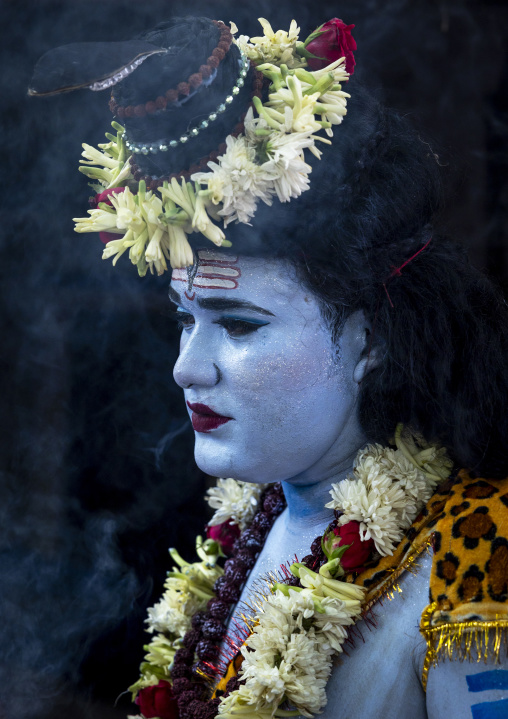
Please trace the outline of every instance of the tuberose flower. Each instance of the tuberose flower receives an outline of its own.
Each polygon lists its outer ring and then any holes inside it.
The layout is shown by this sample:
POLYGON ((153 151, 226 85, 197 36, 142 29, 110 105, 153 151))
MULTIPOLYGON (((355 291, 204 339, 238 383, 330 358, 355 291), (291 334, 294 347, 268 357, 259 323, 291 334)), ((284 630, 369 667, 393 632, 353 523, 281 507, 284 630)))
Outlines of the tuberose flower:
POLYGON ((349 74, 353 74, 355 65, 354 52, 357 48, 356 42, 352 36, 350 31, 356 26, 352 25, 347 25, 340 19, 336 18, 332 18, 314 31, 304 43, 305 50, 317 57, 307 57, 308 66, 313 70, 319 70, 339 58, 345 57, 346 70, 349 74))
POLYGON ((296 21, 292 20, 288 31, 279 30, 274 32, 269 22, 263 18, 258 18, 264 32, 263 36, 253 37, 241 36, 235 40, 236 44, 240 47, 255 64, 270 62, 278 64, 284 63, 290 68, 303 67, 305 64, 296 52, 296 45, 298 40, 300 28, 297 25, 296 21))
POLYGON ((230 478, 226 479, 219 478, 215 487, 208 489, 205 497, 210 507, 216 510, 208 526, 213 527, 228 522, 235 523, 242 532, 254 515, 262 492, 266 485, 238 481, 230 478))

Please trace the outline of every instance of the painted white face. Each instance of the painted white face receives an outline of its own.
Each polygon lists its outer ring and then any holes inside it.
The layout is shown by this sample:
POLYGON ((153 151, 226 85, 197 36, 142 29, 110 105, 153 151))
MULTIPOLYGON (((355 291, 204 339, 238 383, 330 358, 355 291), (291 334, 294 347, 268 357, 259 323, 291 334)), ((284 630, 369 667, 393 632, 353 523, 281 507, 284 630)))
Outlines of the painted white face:
POLYGON ((328 328, 322 320, 316 299, 295 278, 291 267, 283 261, 234 256, 223 252, 201 250, 199 268, 189 292, 187 269, 173 271, 170 296, 177 305, 182 328, 180 354, 174 369, 174 379, 182 387, 195 432, 195 458, 199 467, 209 475, 255 482, 267 482, 291 479, 304 482, 319 480, 323 474, 333 473, 333 467, 349 459, 362 443, 356 417, 358 386, 353 374, 365 341, 358 331, 345 329, 341 337, 338 356, 328 328))

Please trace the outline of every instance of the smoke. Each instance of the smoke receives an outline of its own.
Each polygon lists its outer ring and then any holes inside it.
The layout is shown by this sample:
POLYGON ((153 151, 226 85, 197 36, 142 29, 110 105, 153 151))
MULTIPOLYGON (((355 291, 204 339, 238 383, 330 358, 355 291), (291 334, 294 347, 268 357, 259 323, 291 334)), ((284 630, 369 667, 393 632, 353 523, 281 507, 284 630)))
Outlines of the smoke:
POLYGON ((18 3, 4 1, 0 7, 3 33, 0 51, 3 73, 0 152, 4 171, 1 196, 2 242, 0 249, 3 294, 1 368, 3 402, 0 417, 2 457, 0 568, 0 718, 25 719, 65 716, 126 716, 126 708, 113 710, 114 699, 134 681, 142 655, 144 610, 159 595, 168 563, 167 547, 177 544, 190 556, 193 538, 207 519, 202 497, 205 479, 193 464, 193 439, 180 393, 172 382, 171 369, 178 352, 177 332, 166 316, 166 277, 140 280, 124 256, 115 269, 100 260, 102 246, 97 237, 74 235, 71 218, 85 215, 89 190, 77 169, 81 142, 101 143, 111 120, 105 93, 79 92, 42 100, 25 96, 35 62, 47 49, 71 42, 126 39, 171 14, 195 13, 235 22, 244 34, 259 34, 258 17, 267 17, 275 28, 288 26, 295 15, 305 36, 325 19, 336 15, 356 24, 358 75, 389 104, 410 115, 446 167, 451 202, 443 219, 451 232, 462 237, 479 265, 491 264, 501 282, 506 279, 506 96, 506 7, 481 3, 430 3, 426 0, 348 0, 337 6, 336 2, 252 0, 239 4, 227 0, 186 2, 109 0, 34 0, 18 3))

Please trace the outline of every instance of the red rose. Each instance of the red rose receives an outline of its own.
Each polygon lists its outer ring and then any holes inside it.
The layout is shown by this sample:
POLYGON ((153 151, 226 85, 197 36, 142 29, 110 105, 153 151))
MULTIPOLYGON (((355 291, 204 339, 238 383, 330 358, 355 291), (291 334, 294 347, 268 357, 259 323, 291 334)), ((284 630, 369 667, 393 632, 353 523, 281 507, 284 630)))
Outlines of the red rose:
POLYGON ((124 192, 126 188, 124 187, 116 187, 107 189, 91 198, 90 204, 96 209, 101 201, 111 206, 113 206, 109 198, 113 194, 119 194, 124 192))
MULTIPOLYGON (((126 188, 124 187, 116 187, 114 188, 107 189, 91 198, 90 199, 90 204, 93 208, 97 208, 100 202, 102 202, 112 206, 110 199, 110 195, 123 193, 126 188)), ((100 241, 106 244, 113 240, 119 239, 121 235, 115 233, 105 232, 99 232, 100 241)))
POLYGON ((148 719, 152 717, 158 717, 161 719, 178 719, 178 712, 177 701, 173 694, 172 687, 168 682, 161 680, 157 685, 146 687, 140 690, 136 699, 136 703, 140 708, 142 715, 148 719))
POLYGON ((219 543, 224 553, 228 555, 232 553, 234 543, 240 535, 240 530, 238 525, 225 522, 221 524, 207 527, 207 538, 215 541, 219 543))
POLYGON ((353 51, 357 49, 357 44, 351 34, 351 30, 356 26, 352 25, 347 25, 341 20, 337 18, 333 18, 316 29, 304 43, 305 50, 316 57, 307 57, 307 62, 312 71, 318 70, 325 67, 341 57, 345 57, 345 69, 349 74, 353 74, 354 70, 355 62, 353 51))
POLYGON ((346 544, 352 545, 345 552, 340 561, 343 568, 347 571, 354 571, 358 572, 363 570, 363 565, 369 558, 375 544, 371 538, 365 541, 360 540, 359 522, 352 520, 346 524, 333 529, 333 533, 340 538, 338 546, 346 544))

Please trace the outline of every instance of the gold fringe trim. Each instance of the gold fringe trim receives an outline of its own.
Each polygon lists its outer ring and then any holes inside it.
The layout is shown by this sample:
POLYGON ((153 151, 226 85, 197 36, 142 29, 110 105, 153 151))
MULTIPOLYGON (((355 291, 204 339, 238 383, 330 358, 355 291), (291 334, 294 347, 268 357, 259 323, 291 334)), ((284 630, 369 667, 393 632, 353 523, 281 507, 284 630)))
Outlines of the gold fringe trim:
POLYGON ((422 685, 426 691, 429 668, 437 666, 438 661, 448 658, 461 661, 486 661, 491 658, 498 662, 503 644, 508 648, 508 619, 499 619, 487 621, 470 621, 449 623, 434 627, 430 624, 432 616, 437 607, 435 602, 427 606, 423 613, 420 626, 420 631, 427 643, 427 648, 422 675, 422 685))
POLYGON ((391 573, 389 577, 383 581, 381 586, 375 592, 372 596, 368 595, 368 599, 363 608, 363 611, 367 611, 378 601, 385 596, 392 600, 394 596, 394 590, 402 594, 402 590, 396 582, 406 570, 415 575, 418 571, 420 567, 416 562, 420 556, 425 550, 429 551, 432 544, 432 538, 427 538, 421 545, 412 549, 403 562, 396 567, 389 570, 391 573))

